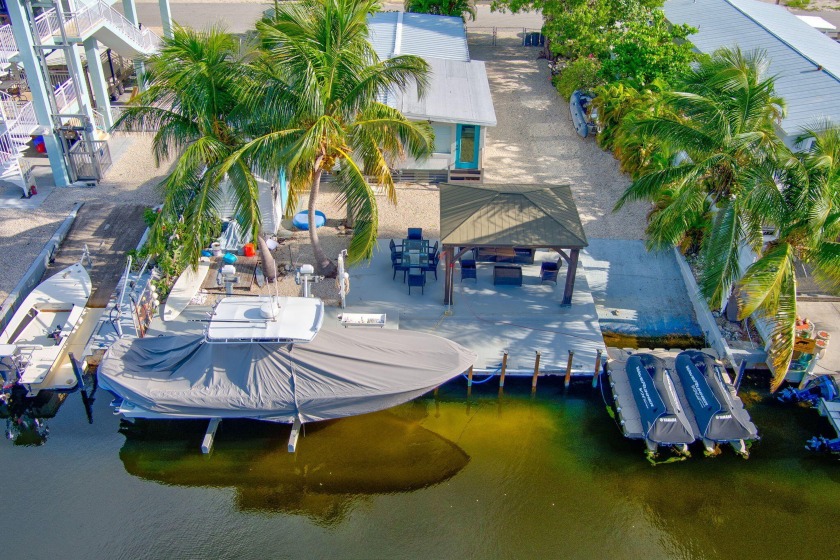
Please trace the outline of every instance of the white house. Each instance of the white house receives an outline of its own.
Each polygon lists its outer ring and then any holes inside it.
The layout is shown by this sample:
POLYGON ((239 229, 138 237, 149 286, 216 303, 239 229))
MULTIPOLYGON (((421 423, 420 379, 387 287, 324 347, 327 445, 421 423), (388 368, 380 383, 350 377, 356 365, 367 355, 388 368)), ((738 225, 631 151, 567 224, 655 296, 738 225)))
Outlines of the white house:
POLYGON ((398 12, 381 12, 369 16, 370 41, 381 60, 400 55, 413 55, 423 57, 430 65, 429 85, 422 99, 418 99, 415 89, 384 92, 383 101, 413 120, 430 122, 435 133, 434 155, 424 161, 407 160, 397 165, 404 176, 415 177, 433 181, 466 182, 481 182, 486 129, 497 124, 484 61, 471 60, 462 18, 398 12))

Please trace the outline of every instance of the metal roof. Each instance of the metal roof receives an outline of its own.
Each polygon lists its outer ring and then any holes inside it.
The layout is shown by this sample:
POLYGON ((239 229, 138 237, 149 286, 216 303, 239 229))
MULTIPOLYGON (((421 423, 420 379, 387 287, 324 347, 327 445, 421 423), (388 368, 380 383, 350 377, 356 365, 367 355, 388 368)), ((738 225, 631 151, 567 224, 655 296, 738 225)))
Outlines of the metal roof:
POLYGON ((368 16, 369 39, 381 60, 400 55, 414 55, 426 58, 437 58, 466 61, 470 60, 464 21, 459 17, 454 17, 398 12, 379 12, 368 16))
POLYGON ((840 123, 840 45, 813 28, 782 7, 753 0, 668 0, 663 7, 667 18, 673 23, 686 23, 698 29, 698 33, 690 36, 689 40, 702 52, 711 53, 720 48, 738 46, 744 51, 763 49, 770 59, 770 73, 776 77, 775 85, 777 94, 787 101, 787 114, 780 127, 789 136, 798 135, 803 127, 820 118, 827 118, 840 123))
POLYGON ((441 243, 445 245, 468 246, 557 248, 585 248, 588 244, 571 190, 569 185, 490 185, 472 186, 440 184, 440 207, 441 243))
POLYGON ((426 60, 430 66, 429 84, 422 99, 417 98, 417 90, 413 85, 401 90, 390 91, 383 101, 390 106, 397 109, 410 119, 449 123, 473 124, 487 126, 496 126, 497 122, 484 61, 472 61, 468 62, 430 58, 426 60))

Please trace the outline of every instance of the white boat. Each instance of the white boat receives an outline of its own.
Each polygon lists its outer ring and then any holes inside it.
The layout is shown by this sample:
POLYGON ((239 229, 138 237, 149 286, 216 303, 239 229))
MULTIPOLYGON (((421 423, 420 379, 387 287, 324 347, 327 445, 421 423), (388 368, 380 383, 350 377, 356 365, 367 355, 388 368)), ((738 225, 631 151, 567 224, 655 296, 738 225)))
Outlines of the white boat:
POLYGON ((92 290, 91 279, 86 269, 78 262, 59 272, 36 287, 24 300, 0 336, 0 372, 6 384, 20 384, 26 388, 28 396, 36 396, 40 390, 72 390, 77 383, 74 376, 59 372, 66 350, 68 339, 80 323, 92 290))
POLYGON ((294 424, 289 446, 292 451, 302 423, 353 416, 386 409, 414 399, 469 369, 477 355, 453 342, 434 335, 395 329, 355 329, 321 330, 324 316, 323 302, 317 298, 268 296, 252 297, 233 296, 222 299, 214 309, 204 335, 179 335, 119 340, 109 348, 98 369, 99 385, 115 395, 115 412, 129 418, 161 419, 166 418, 211 420, 205 451, 212 445, 212 433, 222 418, 245 418, 294 424))

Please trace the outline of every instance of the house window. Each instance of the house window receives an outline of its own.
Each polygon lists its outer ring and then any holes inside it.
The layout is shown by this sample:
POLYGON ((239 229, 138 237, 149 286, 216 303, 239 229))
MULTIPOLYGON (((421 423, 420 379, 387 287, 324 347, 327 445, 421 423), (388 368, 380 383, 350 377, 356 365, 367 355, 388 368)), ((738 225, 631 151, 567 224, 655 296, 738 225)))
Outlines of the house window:
POLYGON ((452 125, 446 124, 432 124, 432 128, 435 136, 434 143, 434 153, 440 153, 447 154, 451 153, 452 137, 452 125))

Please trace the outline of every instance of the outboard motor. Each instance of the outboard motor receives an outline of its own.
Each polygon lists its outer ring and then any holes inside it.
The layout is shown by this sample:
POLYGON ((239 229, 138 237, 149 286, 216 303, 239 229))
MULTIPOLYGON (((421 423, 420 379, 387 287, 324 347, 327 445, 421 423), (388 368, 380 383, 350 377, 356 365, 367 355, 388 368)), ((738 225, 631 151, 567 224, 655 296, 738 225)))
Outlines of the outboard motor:
POLYGON ((840 453, 840 438, 830 439, 820 436, 816 436, 807 441, 805 448, 810 451, 836 453, 840 453))
POLYGON ((816 404, 821 398, 830 401, 837 399, 840 393, 836 384, 831 376, 823 375, 811 380, 801 389, 797 389, 790 387, 784 389, 778 397, 779 401, 787 403, 807 402, 812 405, 816 404))

